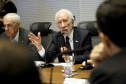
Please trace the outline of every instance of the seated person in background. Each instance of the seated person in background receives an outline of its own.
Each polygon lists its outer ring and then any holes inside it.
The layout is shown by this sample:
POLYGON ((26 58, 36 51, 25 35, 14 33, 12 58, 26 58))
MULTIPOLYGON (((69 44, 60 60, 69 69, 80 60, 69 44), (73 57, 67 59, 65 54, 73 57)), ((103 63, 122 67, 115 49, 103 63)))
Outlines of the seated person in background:
MULTIPOLYGON (((39 50, 39 54, 40 54, 42 58, 44 57, 46 61, 52 62, 57 56, 56 54, 57 54, 62 51, 64 47, 65 50, 70 49, 77 49, 82 47, 91 46, 92 48, 91 39, 91 33, 88 33, 90 32, 86 30, 81 28, 74 27, 74 19, 73 15, 70 11, 65 9, 62 9, 60 10, 56 13, 55 18, 57 24, 60 31, 60 32, 53 34, 52 38, 53 38, 51 43, 48 49, 49 50, 45 50, 42 46, 41 42, 41 38, 40 33, 38 33, 38 37, 31 33, 30 32, 29 39, 31 40, 32 44, 34 44, 37 48, 39 50), (66 43, 65 45, 66 41, 66 37, 68 36, 69 38, 67 42, 71 43, 69 47, 66 43)), ((75 57, 75 63, 81 63, 85 60, 85 56, 89 56, 90 52, 90 50, 86 50, 88 51, 75 53, 71 54, 75 57)), ((64 58, 63 60, 62 56, 63 55, 59 56, 58 57, 59 62, 64 62, 64 58)))
POLYGON ((0 76, 1 84, 42 84, 40 78, 40 74, 38 70, 30 56, 30 54, 26 47, 21 45, 16 44, 8 42, 7 40, 0 40, 0 45, 1 43, 0 48, 0 76))
MULTIPOLYGON (((91 64, 94 68, 95 67, 102 62, 108 58, 109 58, 109 57, 105 49, 105 47, 103 43, 103 42, 99 43, 98 45, 94 46, 94 47, 91 52, 89 56, 91 57, 89 58, 91 59, 87 60, 87 64, 91 64)), ((81 64, 84 66, 85 66, 85 61, 81 64)))
POLYGON ((14 3, 10 0, 1 0, 0 3, 1 3, 0 8, 0 35, 3 31, 4 33, 4 29, 2 29, 3 25, 3 16, 4 16, 8 13, 17 13, 17 9, 14 3))
POLYGON ((0 37, 0 40, 2 38, 3 39, 7 39, 11 42, 19 43, 24 45, 28 47, 32 54, 32 56, 31 57, 35 60, 39 60, 39 54, 36 48, 31 42, 29 39, 28 34, 29 36, 30 31, 29 31, 25 29, 20 27, 20 16, 15 13, 8 13, 8 14, 4 16, 3 20, 4 22, 4 26, 5 32, 2 33, 0 37))
POLYGON ((106 51, 110 57, 101 63, 96 67, 94 69, 91 73, 90 79, 90 83, 93 84, 126 84, 126 50, 126 38, 125 40, 126 32, 125 30, 126 26, 126 0, 105 0, 98 8, 96 13, 96 17, 99 31, 99 36, 100 36, 102 41, 104 45, 104 47, 106 51))

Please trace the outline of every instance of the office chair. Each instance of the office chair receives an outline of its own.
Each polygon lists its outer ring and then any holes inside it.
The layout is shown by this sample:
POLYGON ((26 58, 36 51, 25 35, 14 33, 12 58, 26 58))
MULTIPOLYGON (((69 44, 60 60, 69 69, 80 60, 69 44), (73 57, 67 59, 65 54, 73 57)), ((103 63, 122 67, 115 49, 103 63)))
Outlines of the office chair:
POLYGON ((47 49, 48 45, 50 42, 52 38, 52 34, 56 31, 54 31, 50 29, 49 29, 51 25, 51 22, 33 22, 35 23, 31 23, 29 30, 37 36, 39 31, 41 34, 42 40, 42 44, 45 49, 47 49))
POLYGON ((96 21, 81 21, 83 22, 79 22, 77 25, 77 27, 83 28, 91 32, 92 36, 91 40, 92 38, 92 46, 95 46, 96 45, 101 41, 99 35, 98 34, 98 30, 96 29, 98 29, 96 21))

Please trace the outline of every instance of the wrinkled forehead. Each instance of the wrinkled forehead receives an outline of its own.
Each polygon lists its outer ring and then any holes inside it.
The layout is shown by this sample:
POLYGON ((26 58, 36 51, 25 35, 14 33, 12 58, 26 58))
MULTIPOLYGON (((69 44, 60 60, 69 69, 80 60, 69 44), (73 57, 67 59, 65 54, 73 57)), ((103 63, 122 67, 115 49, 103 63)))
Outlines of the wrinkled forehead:
POLYGON ((62 11, 58 13, 57 17, 57 21, 67 19, 69 19, 69 16, 67 12, 63 11, 62 11))
POLYGON ((6 16, 5 18, 4 16, 3 22, 4 20, 4 24, 13 24, 14 23, 12 17, 13 16, 6 16))

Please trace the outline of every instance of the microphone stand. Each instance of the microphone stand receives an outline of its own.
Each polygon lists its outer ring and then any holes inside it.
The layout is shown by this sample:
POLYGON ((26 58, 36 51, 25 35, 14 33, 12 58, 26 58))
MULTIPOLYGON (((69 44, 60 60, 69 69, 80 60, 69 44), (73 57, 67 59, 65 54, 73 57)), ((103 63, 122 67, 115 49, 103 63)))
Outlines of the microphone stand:
MULTIPOLYGON (((42 67, 53 67, 55 65, 48 63, 47 62, 47 57, 45 57, 45 64, 42 65, 42 67)), ((52 39, 51 39, 47 47, 47 50, 49 48, 52 42, 52 39)), ((65 33, 59 33, 55 36, 58 37, 64 34, 65 33)))
MULTIPOLYGON (((87 56, 86 54, 85 62, 85 66, 81 66, 83 67, 82 70, 88 70, 93 68, 93 66, 89 64, 87 64, 87 56)), ((86 52, 87 54, 87 51, 86 52)))

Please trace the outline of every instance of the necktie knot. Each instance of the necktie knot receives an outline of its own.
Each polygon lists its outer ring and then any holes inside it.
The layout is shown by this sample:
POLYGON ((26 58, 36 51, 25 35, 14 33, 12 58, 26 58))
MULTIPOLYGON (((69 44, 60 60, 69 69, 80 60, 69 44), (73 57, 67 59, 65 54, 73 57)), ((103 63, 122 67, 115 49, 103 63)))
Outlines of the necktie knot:
POLYGON ((69 37, 67 35, 66 40, 67 41, 69 41, 69 37))

